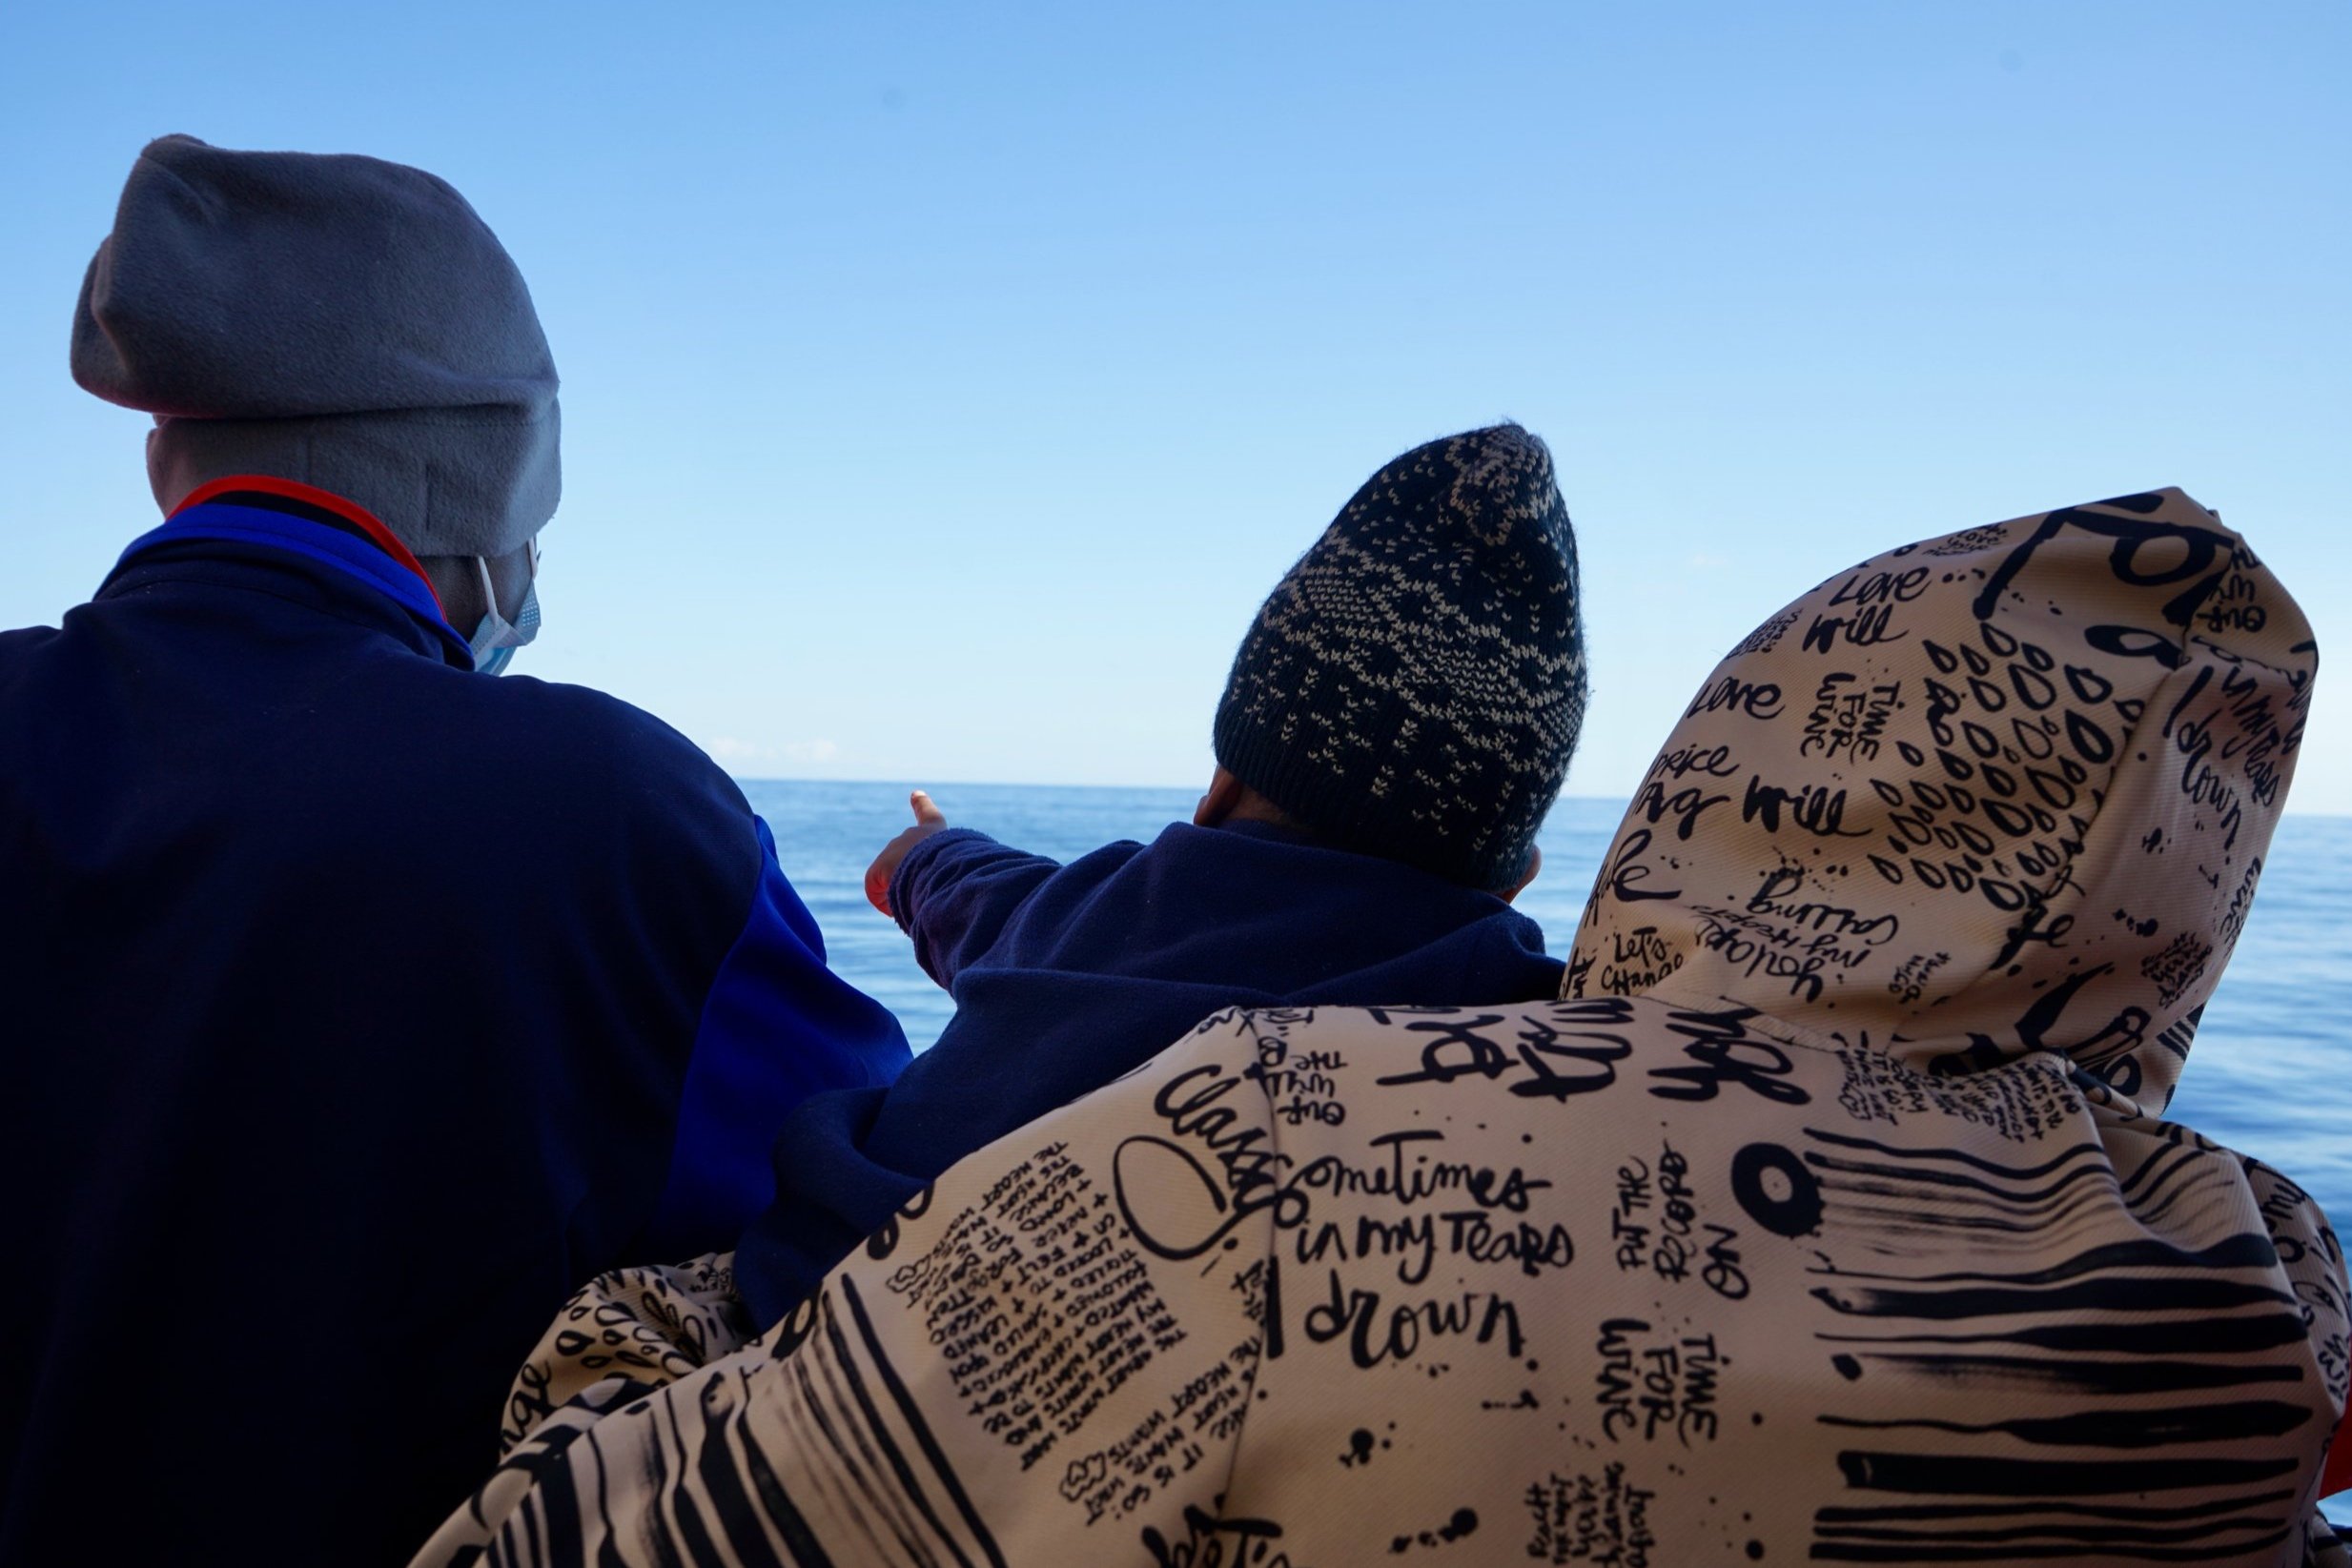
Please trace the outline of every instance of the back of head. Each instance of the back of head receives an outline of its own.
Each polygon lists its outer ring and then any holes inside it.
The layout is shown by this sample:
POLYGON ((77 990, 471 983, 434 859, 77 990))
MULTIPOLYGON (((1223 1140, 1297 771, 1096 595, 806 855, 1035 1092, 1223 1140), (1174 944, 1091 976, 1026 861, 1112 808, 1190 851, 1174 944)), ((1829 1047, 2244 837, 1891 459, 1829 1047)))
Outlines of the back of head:
POLYGON ((1564 783, 1585 708, 1585 680, 1573 534, 1544 443, 1514 423, 1430 441, 1389 463, 1364 484, 1267 600, 1238 652, 1214 724, 1217 763, 1333 846, 1404 862, 1474 887, 1503 887, 1526 867, 1541 823, 1564 783))
POLYGON ((560 495, 558 375, 522 276, 493 233, 448 184, 419 170, 362 156, 224 151, 186 136, 165 136, 145 148, 125 185, 113 229, 89 266, 72 330, 73 377, 96 396, 156 417, 149 446, 150 482, 167 513, 206 481, 235 474, 266 474, 324 488, 368 508, 419 556, 507 556, 552 517, 560 495))

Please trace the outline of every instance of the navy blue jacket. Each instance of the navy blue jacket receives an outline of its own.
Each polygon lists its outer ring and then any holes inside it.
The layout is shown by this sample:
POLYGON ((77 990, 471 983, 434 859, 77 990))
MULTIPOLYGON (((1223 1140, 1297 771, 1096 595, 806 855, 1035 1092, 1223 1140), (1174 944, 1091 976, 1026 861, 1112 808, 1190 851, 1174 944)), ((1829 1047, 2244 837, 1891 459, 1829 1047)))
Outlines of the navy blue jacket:
POLYGON ((777 1200, 745 1236, 736 1257, 737 1283, 762 1327, 782 1317, 864 1238, 955 1161, 1138 1066, 1224 1007, 1479 1005, 1555 997, 1563 966, 1544 954, 1541 928, 1501 900, 1398 863, 1319 846, 1280 827, 1241 821, 1215 828, 1172 824, 1149 845, 1116 843, 1063 866, 960 828, 922 839, 899 865, 889 897, 925 971, 953 994, 958 1009, 937 1042, 888 1089, 847 1090, 814 1097, 793 1113, 776 1149, 777 1200))
POLYGON ((0 1379, 0 1562, 278 1560, 269 1542, 344 1541, 340 1563, 400 1562, 493 1462, 508 1380, 573 1288, 607 1267, 726 1247, 772 1191, 767 1152, 788 1108, 815 1089, 889 1082, 907 1055, 891 1016, 827 971, 820 936, 739 790, 688 742, 636 708, 582 688, 477 674, 420 577, 357 530, 256 500, 194 506, 145 539, 63 626, 0 633, 0 1148, 12 1354, 0 1379), (256 1525, 255 1478, 267 1477, 266 1529, 256 1525))

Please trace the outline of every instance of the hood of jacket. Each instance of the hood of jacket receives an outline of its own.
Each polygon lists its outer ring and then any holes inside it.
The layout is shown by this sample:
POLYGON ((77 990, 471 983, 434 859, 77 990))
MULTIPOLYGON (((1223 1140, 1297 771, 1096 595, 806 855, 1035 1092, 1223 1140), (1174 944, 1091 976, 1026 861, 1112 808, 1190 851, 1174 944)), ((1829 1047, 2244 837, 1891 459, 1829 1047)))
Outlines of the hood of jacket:
POLYGON ((1974 1071, 2036 1049, 2061 1052, 2151 1111, 2169 1101, 2203 1007, 2242 927, 2295 764, 2318 659, 2308 621, 2242 539, 2178 489, 2161 489, 1974 528, 1881 553, 1832 576, 1755 628, 1707 677, 1648 771, 1607 852, 1569 958, 1565 996, 1650 995, 1684 1005, 1756 1008, 1759 1026, 1869 1045, 1934 1074, 1974 1071))

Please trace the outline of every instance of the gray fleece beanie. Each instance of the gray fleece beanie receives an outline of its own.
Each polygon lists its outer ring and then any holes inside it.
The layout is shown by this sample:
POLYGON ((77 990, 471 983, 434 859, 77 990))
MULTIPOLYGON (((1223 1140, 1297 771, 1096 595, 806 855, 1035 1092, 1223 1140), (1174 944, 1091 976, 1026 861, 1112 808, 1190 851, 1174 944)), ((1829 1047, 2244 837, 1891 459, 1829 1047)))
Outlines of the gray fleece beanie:
POLYGON ((363 156, 226 151, 176 134, 150 143, 130 173, 112 232, 90 263, 74 321, 71 361, 77 383, 105 399, 155 416, 147 454, 153 495, 167 513, 200 484, 231 474, 258 473, 312 484, 364 505, 418 555, 504 556, 525 544, 555 512, 560 494, 558 377, 522 277, 492 232, 450 185, 421 171, 363 156))

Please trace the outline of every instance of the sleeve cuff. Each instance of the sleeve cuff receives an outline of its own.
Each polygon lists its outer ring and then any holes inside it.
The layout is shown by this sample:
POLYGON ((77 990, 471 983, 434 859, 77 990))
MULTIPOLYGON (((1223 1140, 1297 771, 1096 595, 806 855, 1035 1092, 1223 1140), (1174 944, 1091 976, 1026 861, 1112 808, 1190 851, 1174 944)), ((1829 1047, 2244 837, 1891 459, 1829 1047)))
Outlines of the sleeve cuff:
POLYGON ((952 842, 994 844, 990 836, 975 829, 951 826, 920 841, 904 857, 892 876, 887 894, 892 918, 906 934, 913 935, 912 898, 913 880, 931 860, 952 842))

